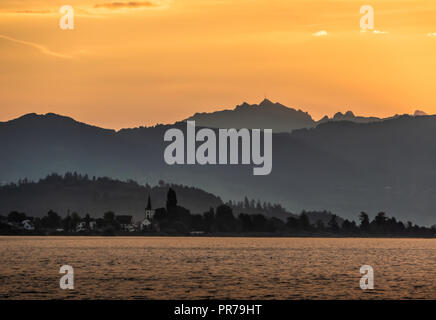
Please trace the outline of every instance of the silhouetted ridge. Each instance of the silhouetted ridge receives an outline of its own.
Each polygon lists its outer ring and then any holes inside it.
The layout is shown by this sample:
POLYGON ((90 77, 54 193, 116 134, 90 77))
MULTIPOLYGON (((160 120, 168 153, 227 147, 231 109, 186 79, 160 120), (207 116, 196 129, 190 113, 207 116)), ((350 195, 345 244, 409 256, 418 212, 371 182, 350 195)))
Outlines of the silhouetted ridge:
MULTIPOLYGON (((356 212, 363 210, 371 214, 384 210, 403 220, 410 219, 422 224, 435 224, 436 201, 434 196, 436 188, 436 174, 434 167, 436 160, 436 150, 433 146, 436 133, 436 116, 399 116, 386 120, 357 123, 353 121, 330 121, 308 129, 304 127, 291 133, 273 135, 273 169, 270 176, 254 177, 249 166, 167 166, 163 159, 164 149, 169 144, 163 141, 164 132, 174 125, 162 125, 146 128, 127 129, 116 132, 86 125, 67 118, 31 114, 12 121, 0 123, 0 183, 15 181, 24 177, 34 180, 43 177, 48 173, 73 171, 84 172, 97 176, 108 176, 119 179, 134 179, 140 183, 156 183, 160 179, 195 186, 219 195, 228 200, 237 200, 246 197, 282 204, 289 212, 300 212, 304 209, 320 211, 327 209, 346 218, 355 217, 356 212)), ((247 118, 245 113, 229 110, 234 120, 232 127, 247 118)), ((256 128, 265 128, 265 117, 259 116, 256 128)), ((176 127, 186 131, 186 123, 176 123, 176 127)), ((246 108, 254 111, 260 107, 246 108)))
POLYGON ((308 113, 285 106, 279 103, 274 103, 267 99, 265 99, 258 104, 251 105, 245 102, 237 106, 232 110, 226 110, 209 113, 197 113, 184 121, 192 120, 196 121, 196 126, 215 128, 230 128, 271 129, 275 132, 290 132, 296 129, 311 127, 315 126, 315 122, 308 113))

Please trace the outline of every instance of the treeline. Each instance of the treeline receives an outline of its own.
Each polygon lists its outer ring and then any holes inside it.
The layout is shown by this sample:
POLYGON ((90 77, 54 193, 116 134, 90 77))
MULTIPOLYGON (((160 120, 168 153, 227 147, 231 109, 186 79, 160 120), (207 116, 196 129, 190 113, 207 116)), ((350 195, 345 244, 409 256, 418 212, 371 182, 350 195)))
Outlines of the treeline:
POLYGON ((199 188, 178 184, 170 184, 160 180, 158 185, 140 184, 133 180, 127 180, 123 181, 107 177, 96 177, 74 172, 68 172, 62 175, 54 173, 35 181, 23 179, 15 183, 0 186, 0 214, 6 215, 12 211, 26 212, 29 216, 42 217, 51 209, 62 216, 66 215, 68 211, 80 213, 83 217, 87 212, 94 218, 101 216, 106 212, 111 211, 121 215, 132 215, 137 219, 142 219, 147 195, 151 196, 153 208, 165 207, 166 197, 169 188, 174 189, 182 201, 182 205, 194 212, 199 213, 206 211, 211 207, 216 207, 224 202, 220 198, 199 188))
POLYGON ((276 203, 272 204, 269 202, 262 202, 259 200, 249 199, 245 196, 244 201, 228 201, 227 205, 232 208, 233 212, 237 213, 252 214, 261 214, 270 217, 281 217, 285 219, 291 214, 279 204, 276 203))
POLYGON ((185 233, 195 231, 203 231, 207 233, 227 233, 232 234, 265 233, 280 235, 330 235, 353 236, 418 236, 431 237, 436 235, 435 228, 420 227, 409 222, 405 223, 398 221, 394 217, 388 218, 385 213, 379 212, 371 222, 367 213, 362 212, 359 216, 359 225, 355 221, 343 220, 333 213, 327 224, 319 220, 314 224, 311 223, 307 214, 304 210, 298 217, 289 216, 286 221, 273 217, 269 218, 260 213, 254 214, 241 213, 235 216, 231 206, 224 204, 201 214, 192 214, 186 209, 177 205, 177 198, 174 190, 169 189, 166 208, 156 210, 156 219, 162 231, 173 233, 185 233))
POLYGON ((241 213, 235 216, 231 207, 227 205, 220 205, 215 209, 211 208, 208 212, 203 213, 203 215, 193 215, 183 208, 175 206, 161 210, 157 218, 161 225, 163 230, 170 232, 184 233, 193 230, 204 231, 208 233, 228 233, 235 234, 258 233, 267 233, 281 235, 317 235, 321 236, 325 235, 356 236, 418 236, 431 237, 436 235, 436 229, 423 227, 408 222, 405 224, 393 217, 389 218, 381 211, 371 222, 367 213, 362 212, 359 216, 360 223, 358 224, 354 221, 345 220, 340 224, 336 215, 332 215, 330 221, 326 224, 319 220, 315 224, 311 224, 308 215, 303 211, 298 217, 288 217, 286 221, 274 217, 270 218, 266 217, 262 214, 251 214, 241 213))
MULTIPOLYGON (((45 215, 50 208, 65 216, 68 210, 85 213, 89 212, 91 216, 112 210, 118 213, 135 215, 139 218, 138 212, 142 214, 146 194, 150 195, 154 207, 165 207, 166 195, 169 188, 175 190, 180 198, 183 206, 189 208, 191 212, 200 213, 211 207, 215 208, 224 202, 219 197, 195 187, 173 184, 160 180, 157 186, 141 185, 133 180, 122 181, 106 177, 89 176, 75 172, 67 172, 62 175, 54 173, 36 181, 22 179, 15 183, 11 183, 0 186, 0 212, 6 213, 14 210, 31 213, 36 217, 45 215), (50 204, 49 209, 45 204, 50 204)), ((266 216, 275 216, 284 220, 291 214, 279 204, 267 202, 263 202, 245 197, 244 201, 229 201, 228 204, 236 215, 240 213, 255 214, 262 214, 266 216)))
MULTIPOLYGON (((173 189, 169 188, 165 207, 156 209, 154 217, 147 228, 133 231, 148 234, 156 233, 185 235, 190 233, 207 234, 249 235, 262 234, 281 236, 381 236, 432 237, 436 236, 436 227, 430 228, 419 226, 410 222, 403 223, 394 217, 388 217, 382 212, 378 213, 372 221, 366 212, 361 212, 358 217, 358 222, 347 220, 343 220, 332 213, 327 224, 320 220, 315 223, 310 222, 308 215, 304 210, 299 216, 289 216, 285 221, 275 217, 267 217, 260 213, 240 213, 236 215, 229 204, 222 204, 201 214, 193 214, 187 209, 179 205, 176 193, 173 189)), ((25 213, 13 211, 6 217, 0 217, 0 232, 11 231, 11 227, 29 220, 34 228, 33 232, 38 233, 58 230, 66 233, 83 231, 98 234, 114 235, 122 231, 126 231, 133 222, 131 216, 118 216, 112 211, 106 212, 101 218, 92 219, 88 213, 82 218, 78 213, 74 212, 63 217, 51 210, 44 216, 40 218, 27 217, 25 213)))

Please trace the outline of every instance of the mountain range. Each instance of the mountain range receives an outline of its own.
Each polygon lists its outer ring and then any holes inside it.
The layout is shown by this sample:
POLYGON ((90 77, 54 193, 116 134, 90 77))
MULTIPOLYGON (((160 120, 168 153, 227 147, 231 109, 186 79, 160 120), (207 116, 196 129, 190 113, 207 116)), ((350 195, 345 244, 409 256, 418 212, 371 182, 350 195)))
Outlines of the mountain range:
MULTIPOLYGON (((246 197, 282 204, 290 212, 298 213, 302 210, 328 210, 345 218, 355 219, 361 210, 373 216, 380 210, 404 220, 430 225, 436 223, 436 147, 433 140, 436 135, 436 116, 419 115, 415 116, 403 115, 385 119, 366 121, 362 120, 348 121, 335 119, 286 132, 279 132, 285 125, 281 122, 273 136, 273 172, 267 176, 252 176, 251 166, 202 166, 198 165, 182 166, 167 166, 162 156, 166 143, 162 140, 166 130, 175 127, 185 131, 187 126, 182 122, 171 125, 125 129, 119 131, 104 129, 78 122, 70 118, 54 114, 39 115, 29 114, 0 124, 0 181, 7 182, 25 178, 37 180, 53 172, 62 174, 68 171, 75 171, 93 176, 106 176, 116 179, 132 179, 142 184, 156 184, 161 179, 174 183, 198 187, 220 196, 224 200, 239 200, 246 197)), ((243 112, 250 112, 254 109, 273 114, 283 112, 287 113, 282 105, 265 101, 257 107, 242 105, 243 112)), ((296 120, 292 123, 310 124, 311 117, 302 111, 293 110, 296 120)), ((265 124, 251 123, 265 129, 265 124)))
MULTIPOLYGON (((237 106, 232 110, 225 110, 208 113, 197 113, 183 121, 196 121, 196 125, 204 127, 215 128, 248 128, 252 129, 263 128, 267 128, 272 129, 274 133, 291 132, 298 129, 315 127, 319 124, 331 121, 350 121, 360 123, 364 123, 375 122, 390 119, 386 118, 355 116, 351 110, 344 113, 338 112, 332 117, 324 116, 321 120, 315 121, 310 114, 299 109, 291 108, 279 103, 275 103, 265 98, 261 103, 252 105, 245 102, 237 106)), ((414 115, 419 116, 426 115, 423 111, 416 110, 414 115)))

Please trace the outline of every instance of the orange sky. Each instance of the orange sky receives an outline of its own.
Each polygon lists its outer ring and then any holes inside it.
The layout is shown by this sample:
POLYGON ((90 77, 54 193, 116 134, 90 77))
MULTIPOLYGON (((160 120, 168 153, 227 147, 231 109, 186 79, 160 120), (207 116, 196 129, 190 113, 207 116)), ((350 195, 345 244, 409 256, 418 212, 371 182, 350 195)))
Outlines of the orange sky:
POLYGON ((265 95, 271 100, 308 111, 315 119, 350 109, 360 115, 389 116, 398 113, 410 113, 417 109, 436 114, 436 0, 403 1, 309 0, 184 0, 138 1, 129 7, 123 0, 36 0, 31 2, 23 0, 1 0, 0 5, 0 122, 31 112, 42 113, 53 112, 74 117, 78 120, 108 128, 118 128, 173 122, 187 117, 194 113, 232 108, 241 102, 259 103, 265 95), (375 10, 375 28, 380 33, 360 32, 360 5, 371 4, 375 10), (59 29, 59 8, 67 3, 75 8, 75 30, 67 31, 59 29))

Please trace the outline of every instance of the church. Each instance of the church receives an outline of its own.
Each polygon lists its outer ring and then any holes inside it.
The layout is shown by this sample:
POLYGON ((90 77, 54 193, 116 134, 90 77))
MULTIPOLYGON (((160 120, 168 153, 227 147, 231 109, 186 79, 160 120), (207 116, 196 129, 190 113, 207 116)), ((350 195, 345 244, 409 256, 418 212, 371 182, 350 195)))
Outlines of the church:
POLYGON ((139 229, 142 231, 149 229, 151 227, 153 219, 154 219, 155 212, 152 208, 150 196, 149 194, 148 198, 147 205, 145 209, 145 219, 141 220, 139 224, 139 229))

